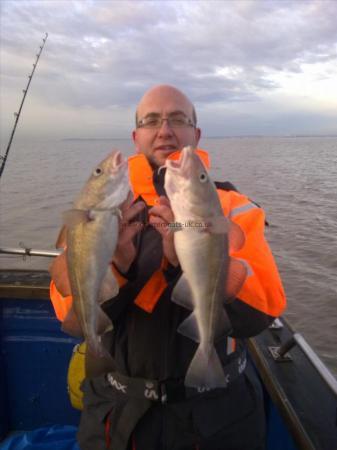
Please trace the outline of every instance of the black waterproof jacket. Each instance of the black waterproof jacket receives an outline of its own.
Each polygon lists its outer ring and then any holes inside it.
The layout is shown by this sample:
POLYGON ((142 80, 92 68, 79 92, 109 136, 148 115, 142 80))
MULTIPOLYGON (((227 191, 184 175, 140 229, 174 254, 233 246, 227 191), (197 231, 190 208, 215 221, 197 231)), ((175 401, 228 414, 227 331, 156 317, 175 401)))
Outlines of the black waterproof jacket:
MULTIPOLYGON (((102 450, 108 448, 112 450, 194 450, 251 450, 264 448, 265 430, 265 420, 261 387, 250 361, 245 359, 245 336, 256 334, 267 326, 272 318, 239 301, 235 301, 226 307, 233 326, 233 334, 236 338, 236 352, 227 355, 227 339, 217 343, 217 351, 225 369, 240 358, 245 361, 245 370, 224 388, 188 395, 183 388, 184 377, 197 347, 196 343, 176 332, 178 325, 191 313, 170 300, 172 290, 180 275, 180 268, 168 267, 164 273, 168 285, 151 314, 134 304, 134 300, 148 279, 160 267, 163 255, 160 235, 152 226, 146 226, 136 239, 137 257, 127 274, 122 274, 129 280, 120 290, 118 296, 104 304, 103 308, 113 322, 114 331, 106 337, 106 342, 114 361, 114 372, 123 376, 157 381, 172 390, 166 402, 127 395, 123 391, 123 383, 115 380, 112 386, 107 373, 85 381, 83 385, 84 394, 84 407, 78 434, 78 438, 81 450, 102 450)), ((164 195, 162 175, 154 174, 154 185, 159 195, 164 195)), ((147 223, 147 211, 135 219, 147 223)), ((230 183, 224 183, 217 187, 235 189, 230 183)))

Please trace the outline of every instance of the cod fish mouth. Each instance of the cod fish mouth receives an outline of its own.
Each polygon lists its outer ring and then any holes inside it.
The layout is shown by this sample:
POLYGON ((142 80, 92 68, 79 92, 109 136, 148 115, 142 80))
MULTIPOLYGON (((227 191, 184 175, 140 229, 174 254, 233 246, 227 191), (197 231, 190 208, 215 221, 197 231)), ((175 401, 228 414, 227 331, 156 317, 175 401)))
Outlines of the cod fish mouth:
POLYGON ((191 146, 187 146, 189 147, 184 147, 181 152, 181 154, 179 160, 173 160, 167 159, 165 165, 168 169, 180 174, 180 175, 184 176, 188 176, 188 168, 189 156, 193 154, 194 150, 191 146))
POLYGON ((123 157, 120 151, 117 151, 114 156, 113 161, 113 166, 116 167, 120 166, 121 165, 123 161, 123 157))
POLYGON ((109 171, 111 176, 117 174, 115 173, 127 166, 127 158, 126 160, 120 151, 116 151, 113 156, 109 169, 111 169, 109 171))

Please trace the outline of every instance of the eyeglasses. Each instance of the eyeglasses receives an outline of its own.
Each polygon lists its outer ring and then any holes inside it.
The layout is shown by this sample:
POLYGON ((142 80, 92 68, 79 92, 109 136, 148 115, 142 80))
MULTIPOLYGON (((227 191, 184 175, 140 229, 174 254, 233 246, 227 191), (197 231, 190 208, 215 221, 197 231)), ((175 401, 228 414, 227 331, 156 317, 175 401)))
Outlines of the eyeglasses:
POLYGON ((158 115, 150 115, 144 118, 139 120, 137 124, 137 128, 153 129, 157 129, 161 128, 162 124, 166 120, 169 127, 174 128, 195 127, 193 121, 183 114, 174 114, 169 116, 165 118, 158 115))

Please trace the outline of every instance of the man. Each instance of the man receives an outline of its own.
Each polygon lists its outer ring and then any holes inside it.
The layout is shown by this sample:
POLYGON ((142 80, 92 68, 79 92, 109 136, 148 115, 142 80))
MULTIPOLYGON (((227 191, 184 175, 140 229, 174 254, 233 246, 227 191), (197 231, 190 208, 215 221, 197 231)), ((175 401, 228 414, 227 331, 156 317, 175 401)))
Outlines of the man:
MULTIPOLYGON (((129 159, 130 177, 135 195, 135 202, 123 212, 123 221, 116 252, 112 256, 113 270, 118 275, 120 290, 118 296, 102 305, 114 324, 114 331, 105 337, 105 344, 113 357, 113 364, 101 374, 87 378, 84 383, 84 408, 79 429, 78 438, 82 450, 99 450, 109 448, 115 450, 165 450, 256 450, 265 448, 265 423, 261 388, 253 368, 246 358, 244 338, 255 335, 264 329, 285 308, 285 297, 274 261, 263 235, 264 221, 263 211, 241 194, 229 183, 219 183, 219 195, 224 209, 240 226, 245 234, 246 242, 240 254, 249 268, 249 274, 237 298, 226 307, 233 329, 232 335, 218 343, 216 347, 225 372, 231 376, 226 388, 204 391, 200 389, 185 389, 183 382, 186 371, 196 349, 196 343, 177 333, 178 326, 190 313, 170 300, 172 290, 182 273, 174 247, 173 234, 166 225, 175 220, 163 187, 164 172, 157 169, 186 145, 197 147, 201 133, 196 124, 196 113, 190 100, 173 86, 161 85, 148 90, 140 101, 136 113, 136 126, 133 136, 137 154, 129 159)), ((55 287, 63 297, 71 295, 64 253, 54 261, 51 272, 55 287)))

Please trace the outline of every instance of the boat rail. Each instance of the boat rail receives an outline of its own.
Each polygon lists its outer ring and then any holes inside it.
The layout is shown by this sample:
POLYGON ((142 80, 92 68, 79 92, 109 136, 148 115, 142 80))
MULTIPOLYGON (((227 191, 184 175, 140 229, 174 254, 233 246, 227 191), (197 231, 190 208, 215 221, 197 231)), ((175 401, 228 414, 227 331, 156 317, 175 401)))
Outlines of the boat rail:
MULTIPOLYGON (((337 396, 337 380, 321 360, 316 353, 305 339, 300 333, 295 332, 289 339, 280 346, 272 346, 268 347, 269 352, 270 352, 276 362, 284 362, 289 361, 292 359, 289 352, 293 347, 297 345, 301 349, 308 359, 335 395, 337 396)), ((270 327, 277 330, 282 327, 277 322, 276 326, 270 327)))
POLYGON ((303 450, 329 450, 337 447, 336 422, 337 381, 334 376, 320 359, 301 334, 295 331, 283 316, 273 322, 269 328, 258 335, 248 340, 250 353, 267 391, 287 425, 297 448, 303 450), (316 416, 319 409, 320 414, 316 416))
POLYGON ((23 247, 18 248, 14 247, 0 247, 0 254, 7 254, 23 256, 29 256, 50 257, 54 257, 59 256, 62 252, 62 250, 51 250, 35 249, 23 247))

